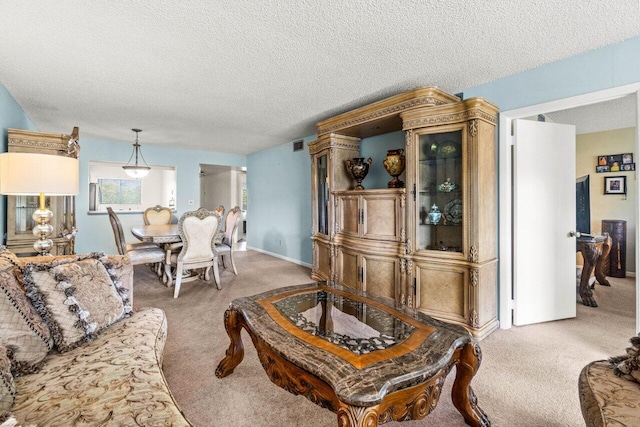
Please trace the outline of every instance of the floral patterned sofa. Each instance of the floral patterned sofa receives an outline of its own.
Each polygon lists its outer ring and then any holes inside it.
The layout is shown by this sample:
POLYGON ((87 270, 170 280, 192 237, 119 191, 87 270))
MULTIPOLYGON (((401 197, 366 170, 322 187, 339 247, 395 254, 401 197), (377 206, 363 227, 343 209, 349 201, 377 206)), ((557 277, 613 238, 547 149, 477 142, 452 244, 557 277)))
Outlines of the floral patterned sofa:
POLYGON ((178 407, 161 372, 162 354, 167 332, 167 323, 163 310, 149 307, 132 312, 133 271, 128 257, 97 254, 63 257, 18 258, 0 246, 0 424, 27 426, 160 425, 191 426, 178 407))
POLYGON ((588 427, 619 426, 640 426, 640 335, 630 338, 631 346, 627 348, 624 355, 612 357, 608 360, 603 360, 591 362, 582 369, 579 378, 579 394, 583 417, 588 427))

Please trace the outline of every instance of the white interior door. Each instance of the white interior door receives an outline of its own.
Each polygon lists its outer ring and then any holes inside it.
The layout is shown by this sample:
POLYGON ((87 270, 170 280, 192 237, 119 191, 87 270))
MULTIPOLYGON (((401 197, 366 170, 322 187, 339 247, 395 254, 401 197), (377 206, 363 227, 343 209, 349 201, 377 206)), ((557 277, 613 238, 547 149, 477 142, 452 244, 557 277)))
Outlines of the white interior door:
POLYGON ((514 301, 514 325, 521 325, 574 317, 576 316, 576 282, 575 259, 576 241, 572 233, 576 227, 575 186, 575 126, 522 120, 514 120, 513 204, 514 212, 514 251, 513 255, 514 283, 513 295, 514 301))

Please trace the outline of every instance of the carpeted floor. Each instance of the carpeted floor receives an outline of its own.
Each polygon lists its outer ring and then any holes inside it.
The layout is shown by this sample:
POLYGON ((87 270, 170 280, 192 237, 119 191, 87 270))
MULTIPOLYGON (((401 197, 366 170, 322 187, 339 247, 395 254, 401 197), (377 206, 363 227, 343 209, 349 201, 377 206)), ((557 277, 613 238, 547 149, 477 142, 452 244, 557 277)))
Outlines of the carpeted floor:
MULTIPOLYGON (((316 427, 337 425, 335 414, 314 404, 302 397, 292 395, 272 384, 262 369, 250 339, 244 332, 245 356, 243 361, 230 376, 222 379, 215 377, 214 372, 229 343, 223 323, 223 314, 231 299, 258 293, 278 287, 310 282, 310 269, 267 255, 250 250, 237 253, 238 277, 228 270, 221 270, 222 291, 217 290, 214 284, 199 281, 182 284, 179 299, 173 299, 173 289, 167 289, 144 265, 135 268, 134 307, 153 306, 164 309, 168 318, 169 332, 164 354, 164 373, 176 400, 187 417, 195 426, 280 427, 316 427)), ((577 304, 578 318, 496 331, 480 343, 483 354, 482 365, 472 384, 480 406, 488 415, 493 426, 559 427, 584 426, 580 410, 577 387, 577 379, 580 371, 588 362, 623 353, 635 328, 634 312, 635 300, 634 279, 613 279, 611 289, 596 285, 595 295, 600 307, 590 308, 577 304)), ((464 421, 450 401, 450 389, 456 370, 449 375, 437 408, 425 420, 387 423, 389 427, 445 426, 449 427, 464 426, 464 421)))

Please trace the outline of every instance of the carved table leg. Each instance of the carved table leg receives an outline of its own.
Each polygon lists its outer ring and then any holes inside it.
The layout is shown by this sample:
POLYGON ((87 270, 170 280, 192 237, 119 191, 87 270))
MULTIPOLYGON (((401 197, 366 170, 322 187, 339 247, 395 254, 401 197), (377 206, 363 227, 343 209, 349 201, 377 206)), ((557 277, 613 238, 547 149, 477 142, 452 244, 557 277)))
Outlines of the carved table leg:
POLYGON ((341 404, 337 411, 338 427, 378 427, 378 419, 379 415, 376 409, 378 407, 365 407, 353 406, 345 404, 341 404))
POLYGON ((171 251, 170 246, 168 243, 165 247, 165 251, 164 274, 163 280, 165 283, 167 287, 171 287, 173 285, 173 281, 171 269, 171 251))
POLYGON ((215 373, 217 377, 222 378, 232 373, 236 366, 243 360, 244 352, 243 343, 241 337, 241 330, 243 322, 243 318, 241 314, 232 307, 230 307, 225 311, 224 320, 226 330, 231 342, 229 347, 226 352, 226 356, 220 362, 215 373))
POLYGON ((603 271, 606 260, 609 256, 611 248, 612 240, 608 235, 602 245, 602 250, 599 256, 597 263, 595 267, 595 276, 599 284, 605 286, 611 286, 605 275, 603 271))
POLYGON ((460 354, 460 360, 456 367, 457 372, 452 391, 452 400, 454 405, 463 416, 468 425, 476 427, 486 427, 490 426, 490 422, 487 416, 477 404, 477 398, 470 385, 472 379, 479 367, 481 362, 481 353, 480 348, 477 343, 470 342, 463 347, 460 354))
POLYGON ((597 307, 598 305, 593 297, 593 293, 589 285, 589 279, 595 267, 598 256, 598 250, 595 243, 588 242, 580 243, 580 251, 583 257, 583 266, 579 288, 579 294, 585 306, 597 307))

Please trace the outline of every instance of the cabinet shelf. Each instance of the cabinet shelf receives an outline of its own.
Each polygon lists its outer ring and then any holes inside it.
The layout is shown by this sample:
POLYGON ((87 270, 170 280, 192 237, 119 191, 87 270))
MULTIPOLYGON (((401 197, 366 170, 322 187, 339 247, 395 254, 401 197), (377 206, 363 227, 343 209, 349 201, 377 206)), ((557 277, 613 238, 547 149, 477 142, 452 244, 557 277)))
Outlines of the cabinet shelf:
POLYGON ((424 190, 419 190, 419 194, 423 194, 438 195, 445 197, 447 195, 458 196, 456 197, 451 197, 454 198, 460 198, 460 196, 459 196, 462 192, 462 190, 455 190, 448 192, 440 191, 433 189, 422 189, 424 190))

